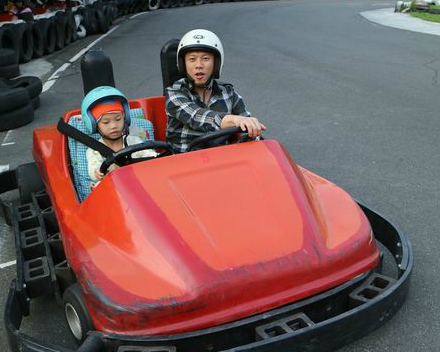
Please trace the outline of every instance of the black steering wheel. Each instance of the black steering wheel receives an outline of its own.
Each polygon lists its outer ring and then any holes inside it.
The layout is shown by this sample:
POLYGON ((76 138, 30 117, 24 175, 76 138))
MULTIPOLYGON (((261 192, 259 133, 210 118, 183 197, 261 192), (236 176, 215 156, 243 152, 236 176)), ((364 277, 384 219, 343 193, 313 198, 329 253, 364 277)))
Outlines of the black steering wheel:
MULTIPOLYGON (((223 137, 228 137, 223 139, 227 140, 235 134, 242 134, 237 141, 237 143, 240 143, 255 140, 255 138, 249 137, 250 136, 239 127, 234 126, 232 127, 225 128, 217 131, 206 134, 195 139, 188 145, 187 151, 191 151, 200 146, 205 145, 209 142, 223 137)), ((261 135, 259 139, 262 139, 261 135)))
POLYGON ((116 152, 112 155, 106 158, 103 162, 100 167, 100 172, 104 174, 108 173, 108 168, 114 163, 118 165, 118 166, 122 166, 134 163, 157 158, 173 154, 172 146, 168 143, 159 141, 145 141, 138 144, 128 146, 116 152), (148 149, 161 149, 165 150, 157 155, 158 156, 139 158, 132 158, 131 155, 136 152, 148 149))

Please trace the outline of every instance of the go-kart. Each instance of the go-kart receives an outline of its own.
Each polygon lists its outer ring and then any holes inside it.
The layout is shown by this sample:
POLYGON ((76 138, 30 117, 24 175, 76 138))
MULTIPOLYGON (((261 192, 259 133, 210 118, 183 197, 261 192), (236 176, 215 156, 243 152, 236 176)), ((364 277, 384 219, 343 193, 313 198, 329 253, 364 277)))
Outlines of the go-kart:
MULTIPOLYGON (((21 204, 9 205, 0 200, 0 208, 6 220, 14 228, 17 257, 17 278, 12 281, 4 315, 9 344, 13 352, 73 352, 69 349, 38 341, 20 331, 21 319, 29 314, 30 300, 50 294, 61 303, 70 330, 79 345, 77 352, 124 352, 331 351, 355 340, 385 324, 403 304, 408 290, 413 261, 411 246, 407 237, 381 215, 355 200, 337 185, 298 165, 277 140, 248 141, 245 134, 237 139, 237 129, 222 130, 196 140, 191 144, 189 153, 174 154, 165 140, 166 119, 163 96, 130 101, 130 107, 142 111, 142 118, 154 124, 155 142, 148 141, 108 156, 101 169, 104 173, 113 162, 121 166, 108 174, 89 195, 80 195, 76 171, 78 164, 72 155, 72 137, 59 132, 56 125, 34 130, 33 148, 34 162, 0 174, 0 194, 18 187, 21 204), (157 148, 159 157, 148 160, 135 160, 130 155, 143 148, 157 148), (215 139, 229 137, 230 144, 203 149, 215 139)), ((78 119, 79 109, 66 113, 60 127, 78 119)), ((175 77, 163 75, 164 81, 173 82, 175 77)), ((169 64, 174 68, 176 60, 170 55, 169 64)))
MULTIPOLYGON (((4 216, 14 227, 17 250, 17 278, 12 281, 6 305, 5 322, 11 351, 69 351, 68 349, 41 343, 19 331, 22 318, 29 313, 29 300, 44 295, 55 295, 62 303, 70 330, 81 345, 79 351, 146 351, 206 352, 211 351, 329 351, 363 336, 385 323, 400 308, 406 296, 413 261, 410 243, 407 238, 382 216, 354 200, 338 186, 296 164, 279 142, 272 140, 251 141, 198 150, 176 155, 161 153, 159 158, 134 163, 122 155, 125 165, 108 174, 84 201, 80 202, 76 192, 69 157, 67 138, 54 125, 35 130, 33 148, 35 163, 0 174, 1 192, 18 186, 22 203, 15 207, 2 206, 4 216), (395 271, 388 266, 394 261, 395 271)), ((164 149, 165 118, 163 96, 132 101, 154 123, 159 148, 164 149)), ((72 111, 63 116, 66 122, 80 111, 72 111)))

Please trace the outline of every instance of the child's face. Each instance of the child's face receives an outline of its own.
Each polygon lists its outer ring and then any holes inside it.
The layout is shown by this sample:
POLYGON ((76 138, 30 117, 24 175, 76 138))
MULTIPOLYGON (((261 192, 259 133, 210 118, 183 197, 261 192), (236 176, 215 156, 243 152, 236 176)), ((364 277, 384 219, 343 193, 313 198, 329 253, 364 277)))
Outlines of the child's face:
POLYGON ((215 59, 214 55, 212 53, 200 51, 191 51, 185 55, 185 64, 187 73, 194 81, 196 86, 202 86, 206 84, 210 78, 213 72, 215 59))
POLYGON ((97 126, 103 136, 103 137, 111 140, 115 140, 121 138, 122 136, 124 125, 124 114, 121 112, 112 112, 106 113, 99 119, 97 126))

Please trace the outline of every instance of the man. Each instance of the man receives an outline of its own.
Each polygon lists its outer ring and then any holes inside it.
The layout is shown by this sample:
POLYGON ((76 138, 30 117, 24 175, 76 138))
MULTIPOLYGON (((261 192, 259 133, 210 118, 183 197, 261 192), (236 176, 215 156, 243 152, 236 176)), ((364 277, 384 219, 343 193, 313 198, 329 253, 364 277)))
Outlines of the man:
POLYGON ((177 64, 180 73, 185 77, 175 82, 172 87, 166 88, 167 136, 167 141, 171 143, 176 152, 186 152, 190 142, 196 138, 210 132, 229 127, 236 126, 247 132, 249 136, 254 138, 260 135, 266 128, 257 118, 251 116, 247 110, 241 97, 230 84, 217 81, 221 73, 224 60, 224 55, 222 43, 216 35, 208 30, 196 29, 185 34, 179 43, 177 54, 177 64))

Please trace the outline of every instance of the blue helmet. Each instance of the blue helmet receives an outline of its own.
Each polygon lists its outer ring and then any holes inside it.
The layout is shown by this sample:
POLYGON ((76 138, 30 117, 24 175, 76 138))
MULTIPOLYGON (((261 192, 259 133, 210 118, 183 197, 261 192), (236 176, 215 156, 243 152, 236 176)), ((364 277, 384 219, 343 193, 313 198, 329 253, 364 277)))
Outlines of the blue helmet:
POLYGON ((95 88, 88 93, 83 100, 81 106, 81 111, 84 123, 86 129, 89 134, 97 133, 98 132, 96 119, 93 116, 90 111, 91 107, 97 103, 109 98, 117 98, 121 100, 123 106, 125 118, 124 119, 124 129, 126 132, 131 124, 129 103, 128 100, 122 92, 115 88, 110 86, 102 86, 95 88))

